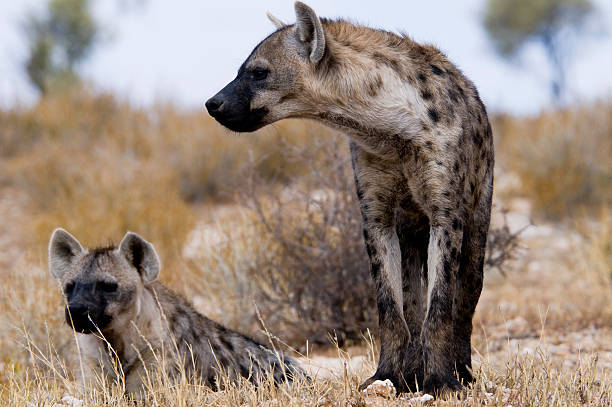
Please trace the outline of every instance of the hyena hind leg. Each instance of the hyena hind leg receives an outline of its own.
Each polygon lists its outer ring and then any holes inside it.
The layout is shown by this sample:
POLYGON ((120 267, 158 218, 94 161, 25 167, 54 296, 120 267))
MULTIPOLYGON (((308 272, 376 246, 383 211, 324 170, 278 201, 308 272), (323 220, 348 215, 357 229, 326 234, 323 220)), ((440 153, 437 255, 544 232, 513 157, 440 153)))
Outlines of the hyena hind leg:
POLYGON ((472 320, 483 286, 483 271, 488 229, 489 225, 490 209, 486 207, 473 221, 468 223, 464 229, 464 235, 461 253, 461 259, 456 282, 453 322, 454 335, 456 339, 455 350, 455 366, 460 380, 464 385, 474 380, 471 361, 471 336, 473 327, 472 320))
POLYGON ((456 376, 454 352, 455 344, 453 321, 453 307, 455 284, 459 266, 460 253, 462 241, 462 234, 460 230, 456 230, 447 222, 440 220, 431 227, 428 249, 428 307, 422 331, 423 350, 425 373, 423 390, 428 393, 459 390, 462 386, 456 376))
POLYGON ((400 243, 402 260, 403 308, 404 316, 410 332, 410 340, 405 351, 402 369, 404 380, 407 388, 400 391, 413 391, 422 390, 424 370, 423 359, 423 350, 421 340, 421 330, 425 315, 427 251, 429 236, 429 222, 426 216, 408 202, 404 201, 397 213, 396 222, 396 230, 400 243))

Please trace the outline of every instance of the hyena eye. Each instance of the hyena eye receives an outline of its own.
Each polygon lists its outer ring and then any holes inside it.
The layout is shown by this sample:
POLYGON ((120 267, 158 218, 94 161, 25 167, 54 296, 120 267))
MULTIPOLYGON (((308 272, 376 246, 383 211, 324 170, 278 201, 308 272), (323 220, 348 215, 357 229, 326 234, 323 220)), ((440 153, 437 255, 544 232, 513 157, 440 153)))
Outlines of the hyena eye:
POLYGON ((70 294, 73 290, 75 286, 75 283, 73 282, 69 282, 65 287, 64 291, 66 295, 70 294))
POLYGON ((118 284, 114 282, 101 282, 97 284, 97 288, 102 291, 108 293, 112 293, 118 290, 118 284))
POLYGON ((253 79, 258 81, 266 79, 268 75, 269 71, 265 69, 256 69, 252 71, 252 73, 253 79))

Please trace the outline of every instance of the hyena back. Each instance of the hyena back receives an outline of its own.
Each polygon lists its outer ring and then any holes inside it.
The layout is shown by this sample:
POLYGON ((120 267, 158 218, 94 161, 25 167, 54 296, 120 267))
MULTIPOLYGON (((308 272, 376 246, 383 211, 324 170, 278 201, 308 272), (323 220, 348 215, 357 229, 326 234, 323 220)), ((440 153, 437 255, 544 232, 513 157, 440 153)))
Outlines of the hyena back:
POLYGON ((82 361, 78 379, 85 388, 91 388, 103 376, 117 381, 116 372, 123 372, 127 394, 140 399, 145 395, 147 375, 151 372, 164 371, 176 379, 184 373, 190 378, 197 378, 214 389, 224 386, 221 378, 232 380, 243 377, 256 383, 270 374, 276 382, 294 378, 302 372, 293 360, 267 348, 246 336, 226 328, 199 313, 185 300, 155 280, 160 271, 160 263, 153 245, 134 233, 127 233, 117 248, 111 247, 87 250, 71 235, 63 229, 55 229, 49 244, 49 269, 59 281, 66 297, 66 321, 77 333, 82 361))
POLYGON ((472 318, 482 289, 484 256, 491 209, 494 158, 492 133, 485 108, 474 85, 435 47, 418 44, 406 36, 356 25, 345 21, 321 19, 306 4, 295 2, 297 23, 287 26, 273 18, 278 30, 262 41, 241 66, 235 79, 205 104, 209 113, 225 126, 234 131, 253 131, 273 122, 290 117, 315 119, 343 132, 349 137, 357 192, 361 208, 365 241, 377 292, 381 345, 378 369, 362 386, 376 379, 391 379, 400 390, 419 388, 430 391, 461 388, 461 382, 471 381, 471 346, 472 318))

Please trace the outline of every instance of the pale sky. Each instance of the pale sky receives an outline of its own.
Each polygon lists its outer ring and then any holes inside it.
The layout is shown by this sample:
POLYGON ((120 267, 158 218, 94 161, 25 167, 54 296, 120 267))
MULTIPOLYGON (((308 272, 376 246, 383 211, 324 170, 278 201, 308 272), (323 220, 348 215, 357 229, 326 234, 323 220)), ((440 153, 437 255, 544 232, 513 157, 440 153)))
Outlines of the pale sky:
MULTIPOLYGON (((239 66, 257 43, 275 29, 264 14, 269 11, 285 22, 294 22, 293 0, 270 0, 266 1, 236 0, 211 1, 207 0, 94 0, 96 16, 105 29, 106 38, 81 68, 81 73, 99 89, 110 90, 138 105, 148 105, 157 101, 171 100, 186 108, 200 108, 206 100, 234 77, 239 66)), ((494 54, 480 23, 484 0, 393 1, 312 0, 306 1, 321 17, 344 17, 369 26, 408 33, 414 40, 435 44, 474 81, 489 110, 519 113, 533 113, 550 106, 548 66, 540 49, 533 47, 527 50, 522 66, 509 65, 494 54)), ((28 49, 20 26, 28 10, 44 8, 45 0, 0 0, 0 108, 19 103, 29 104, 36 100, 36 92, 29 84, 23 68, 28 49)), ((602 37, 590 37, 580 42, 568 74, 570 99, 577 102, 612 98, 612 0, 594 0, 599 9, 600 22, 609 34, 602 37)))

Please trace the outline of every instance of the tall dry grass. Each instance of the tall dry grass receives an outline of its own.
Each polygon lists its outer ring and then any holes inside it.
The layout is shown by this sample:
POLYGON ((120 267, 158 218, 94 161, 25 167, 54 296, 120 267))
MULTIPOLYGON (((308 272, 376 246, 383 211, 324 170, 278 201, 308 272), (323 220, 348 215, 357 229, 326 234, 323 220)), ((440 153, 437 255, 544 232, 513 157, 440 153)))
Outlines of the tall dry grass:
MULTIPOLYGON (((550 406, 555 407, 578 406, 611 406, 612 385, 605 369, 600 366, 597 356, 579 358, 577 366, 570 369, 564 367, 563 360, 554 359, 541 347, 532 353, 508 352, 508 362, 501 368, 484 360, 475 366, 476 382, 460 392, 438 395, 436 402, 420 400, 421 393, 384 396, 370 395, 356 390, 359 383, 373 371, 376 364, 371 351, 361 365, 354 365, 349 354, 337 347, 335 351, 343 367, 332 374, 319 376, 308 358, 302 358, 303 367, 311 370, 311 380, 300 379, 276 387, 271 379, 259 381, 256 386, 243 379, 236 383, 227 381, 224 390, 215 392, 194 380, 187 380, 185 375, 172 380, 163 369, 150 371, 146 383, 146 406, 264 406, 269 407, 292 406, 416 406, 427 405, 450 406, 550 406)), ((0 378, 0 402, 7 407, 27 406, 32 407, 131 406, 138 405, 124 393, 124 376, 118 370, 116 379, 109 381, 100 380, 100 386, 81 392, 78 386, 66 372, 65 367, 58 358, 52 357, 54 350, 28 340, 27 344, 33 359, 39 362, 24 368, 13 364, 3 366, 3 374, 0 378)), ((366 341, 366 346, 373 350, 374 344, 366 341)))

